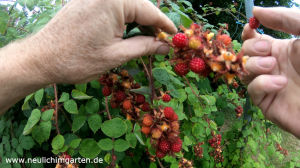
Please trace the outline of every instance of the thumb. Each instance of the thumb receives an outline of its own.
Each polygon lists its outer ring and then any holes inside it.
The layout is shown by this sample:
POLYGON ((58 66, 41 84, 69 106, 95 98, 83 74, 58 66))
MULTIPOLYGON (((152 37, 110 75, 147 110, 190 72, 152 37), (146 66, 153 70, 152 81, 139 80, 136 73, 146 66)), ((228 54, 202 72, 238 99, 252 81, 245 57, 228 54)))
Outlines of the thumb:
POLYGON ((290 55, 291 63, 295 69, 298 74, 300 74, 300 61, 299 57, 300 53, 300 39, 294 39, 296 40, 291 40, 291 45, 289 45, 288 53, 289 57, 290 55))
POLYGON ((164 55, 168 54, 169 50, 169 47, 167 43, 162 42, 155 39, 155 37, 145 36, 138 36, 123 40, 122 40, 118 42, 113 45, 111 50, 114 51, 114 55, 119 58, 120 58, 120 61, 125 62, 126 62, 132 59, 137 58, 141 56, 156 54, 160 54, 164 55))

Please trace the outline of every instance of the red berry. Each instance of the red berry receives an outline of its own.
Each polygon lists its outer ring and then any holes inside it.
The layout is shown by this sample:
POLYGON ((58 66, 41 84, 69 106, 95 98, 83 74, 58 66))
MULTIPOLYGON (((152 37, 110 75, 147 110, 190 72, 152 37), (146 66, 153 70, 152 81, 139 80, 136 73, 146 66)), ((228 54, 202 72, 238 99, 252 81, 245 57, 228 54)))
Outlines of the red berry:
POLYGON ((192 71, 196 73, 199 73, 205 70, 206 66, 204 60, 198 57, 196 57, 191 60, 189 65, 191 70, 192 71))
POLYGON ((165 157, 166 154, 163 152, 159 150, 157 150, 156 153, 156 157, 161 158, 165 157))
POLYGON ((104 86, 102 89, 102 94, 105 96, 109 96, 111 93, 111 91, 109 87, 108 86, 104 86))
POLYGON ((162 98, 163 101, 165 102, 169 102, 171 100, 171 96, 167 94, 164 94, 162 98))
POLYGON ((107 76, 106 75, 102 75, 99 79, 99 83, 103 85, 106 85, 106 80, 107 76))
POLYGON ((143 119, 143 124, 146 126, 151 126, 153 123, 153 119, 151 115, 147 114, 146 114, 143 119))
POLYGON ((71 156, 67 154, 65 156, 65 161, 68 162, 71 160, 71 156))
POLYGON ((251 17, 249 20, 249 25, 251 29, 257 29, 259 27, 260 23, 255 17, 251 17))
POLYGON ((123 109, 128 110, 130 110, 132 107, 131 101, 129 100, 125 100, 123 103, 123 109))
POLYGON ((150 104, 148 102, 144 102, 141 107, 142 110, 146 112, 150 111, 151 109, 150 104))
POLYGON ((170 119, 173 121, 177 121, 178 120, 178 116, 174 111, 174 114, 172 118, 170 119))
POLYGON ((182 147, 182 142, 180 138, 179 139, 178 137, 177 142, 173 143, 171 147, 171 150, 176 153, 181 151, 182 147))
POLYGON ((175 35, 174 36, 172 40, 173 45, 174 45, 179 48, 185 48, 183 47, 187 46, 187 36, 183 33, 178 33, 175 35))
POLYGON ((122 91, 118 91, 116 94, 116 101, 121 102, 126 98, 126 96, 124 92, 122 91))
POLYGON ((145 101, 145 96, 140 94, 137 94, 136 97, 136 103, 139 104, 143 104, 145 101))
POLYGON ((231 37, 226 34, 221 34, 223 35, 218 35, 217 38, 217 40, 221 42, 226 46, 230 45, 232 41, 231 37))
POLYGON ((178 75, 182 76, 186 75, 189 71, 189 66, 188 68, 187 64, 183 63, 179 63, 175 65, 174 69, 175 71, 178 75))
POLYGON ((172 107, 165 107, 164 110, 164 114, 167 119, 172 119, 175 112, 174 111, 172 107))
POLYGON ((170 147, 170 142, 166 140, 162 140, 159 144, 159 148, 162 152, 167 153, 169 150, 170 152, 171 145, 170 147))
POLYGON ((113 109, 118 107, 118 104, 116 102, 112 101, 110 103, 112 109, 113 107, 113 109))

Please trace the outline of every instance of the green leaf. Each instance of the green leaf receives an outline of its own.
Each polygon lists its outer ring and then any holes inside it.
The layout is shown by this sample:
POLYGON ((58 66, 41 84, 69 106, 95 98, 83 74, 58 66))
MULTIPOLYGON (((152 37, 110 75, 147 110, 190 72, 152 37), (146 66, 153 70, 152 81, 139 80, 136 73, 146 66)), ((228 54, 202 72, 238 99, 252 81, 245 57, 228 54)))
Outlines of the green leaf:
POLYGON ((105 121, 102 125, 101 128, 101 129, 105 135, 106 135, 112 138, 117 138, 125 134, 127 129, 127 126, 124 121, 120 118, 113 118, 115 119, 105 121))
POLYGON ((79 150, 80 155, 86 158, 88 158, 92 159, 98 156, 98 155, 101 151, 101 150, 98 145, 96 141, 94 139, 88 138, 89 139, 85 139, 81 142, 79 150))
POLYGON ((36 91, 34 95, 34 98, 37 104, 40 106, 41 102, 43 98, 44 93, 44 89, 39 89, 41 90, 36 91))
POLYGON ((107 138, 103 139, 102 139, 98 142, 98 146, 103 150, 108 151, 112 150, 113 146, 113 143, 111 139, 107 138))
POLYGON ((101 116, 98 114, 95 114, 91 115, 88 119, 88 124, 91 129, 94 133, 94 134, 101 128, 102 120, 101 116))
POLYGON ((205 129, 201 124, 197 123, 192 127, 192 134, 196 137, 205 137, 205 129))
POLYGON ((74 90, 76 89, 72 90, 72 96, 74 99, 81 100, 91 99, 92 97, 93 96, 88 96, 88 95, 78 90, 74 90))
POLYGON ((135 135, 133 134, 135 133, 128 133, 130 134, 126 134, 126 140, 129 142, 130 146, 130 147, 135 148, 137 143, 137 139, 135 135))
POLYGON ((151 94, 150 88, 145 86, 141 86, 143 87, 136 89, 132 89, 129 91, 136 93, 144 95, 146 94, 149 95, 151 94))
POLYGON ((34 109, 31 113, 31 114, 23 131, 23 135, 27 135, 31 133, 33 127, 39 122, 41 115, 41 114, 40 110, 36 109, 34 109))
POLYGON ((59 103, 64 102, 65 102, 69 100, 70 96, 69 93, 63 92, 58 102, 61 102, 59 103))
POLYGON ((92 88, 97 89, 101 88, 100 87, 100 83, 96 80, 94 80, 90 82, 92 88))
POLYGON ((35 126, 32 131, 32 136, 34 140, 36 140, 41 146, 41 144, 49 139, 51 131, 51 121, 46 121, 48 122, 41 122, 40 125, 35 126))
POLYGON ((55 150, 59 150, 59 149, 63 148, 65 140, 63 136, 59 134, 60 135, 58 135, 53 139, 51 144, 53 149, 55 150))
POLYGON ((89 100, 88 100, 85 106, 85 108, 86 112, 90 114, 97 113, 99 111, 99 107, 100 105, 98 99, 94 98, 93 98, 89 100))
POLYGON ((42 113, 41 118, 43 121, 50 121, 52 118, 54 111, 54 109, 49 109, 51 110, 48 110, 42 113))
POLYGON ((72 131, 75 132, 79 130, 85 123, 86 119, 86 116, 82 115, 77 115, 73 117, 75 118, 74 119, 72 125, 72 131))
POLYGON ((176 12, 170 12, 165 14, 169 17, 169 19, 173 21, 173 22, 176 26, 177 27, 181 25, 181 18, 180 14, 179 14, 176 12))
POLYGON ((17 147, 19 143, 17 139, 16 138, 12 138, 11 143, 11 144, 13 148, 17 148, 17 147))
POLYGON ((164 85, 168 85, 170 82, 170 78, 168 73, 165 69, 161 68, 155 68, 152 70, 154 78, 159 82, 164 85))
POLYGON ((188 136, 184 136, 184 143, 187 147, 188 146, 192 145, 192 142, 188 136))
POLYGON ((19 142, 22 148, 26 150, 30 150, 34 145, 35 144, 34 141, 31 136, 23 136, 23 135, 19 137, 19 142))
POLYGON ((141 131, 141 126, 140 128, 139 124, 135 124, 133 129, 134 133, 134 134, 139 142, 141 143, 139 144, 145 145, 144 140, 143 142, 141 131))
POLYGON ((84 93, 86 93, 87 86, 86 82, 85 84, 76 84, 75 87, 76 89, 84 93))
POLYGON ((64 107, 66 111, 72 114, 78 114, 78 112, 77 103, 73 100, 69 100, 64 103, 64 107))
POLYGON ((29 103, 29 99, 30 100, 33 98, 34 94, 33 92, 32 94, 31 94, 27 96, 26 97, 22 106, 22 110, 25 111, 23 110, 27 110, 31 109, 31 108, 28 103, 29 103))
POLYGON ((71 141, 69 147, 70 145, 70 148, 76 149, 79 145, 81 141, 81 139, 75 139, 71 141))
POLYGON ((114 150, 118 152, 124 152, 125 151, 130 147, 129 142, 128 142, 123 139, 119 139, 115 141, 114 144, 114 150))

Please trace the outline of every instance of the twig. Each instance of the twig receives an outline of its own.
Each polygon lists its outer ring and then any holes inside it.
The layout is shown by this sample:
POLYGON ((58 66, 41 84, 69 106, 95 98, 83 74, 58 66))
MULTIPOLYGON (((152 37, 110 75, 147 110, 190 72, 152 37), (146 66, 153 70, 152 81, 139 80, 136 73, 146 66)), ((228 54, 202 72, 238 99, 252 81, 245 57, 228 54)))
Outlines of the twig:
POLYGON ((140 59, 140 60, 142 63, 146 72, 148 79, 149 81, 150 79, 150 74, 148 69, 145 63, 142 58, 141 56, 140 59))
POLYGON ((149 64, 150 68, 148 68, 142 58, 141 56, 140 59, 144 67, 149 83, 149 87, 151 90, 151 97, 150 95, 151 100, 151 104, 153 104, 154 97, 156 97, 155 94, 154 86, 153 84, 152 69, 152 59, 150 55, 149 60, 149 64))
POLYGON ((160 161, 159 158, 156 157, 157 160, 161 168, 165 168, 164 167, 160 161))
POLYGON ((109 98, 105 97, 105 106, 106 104, 105 108, 106 106, 106 110, 109 120, 113 119, 111 117, 111 115, 109 111, 108 100, 108 99, 109 98))
POLYGON ((160 8, 161 0, 157 0, 157 7, 160 8))
MULTIPOLYGON (((107 113, 109 120, 113 119, 112 118, 109 110, 108 102, 108 98, 106 97, 105 97, 105 105, 107 113)), ((112 149, 112 162, 110 164, 111 167, 115 167, 116 156, 114 154, 114 149, 112 149)), ((113 137, 112 140, 113 144, 115 140, 113 137)))
POLYGON ((58 125, 58 97, 57 88, 56 84, 53 84, 55 97, 55 113, 56 111, 55 116, 55 123, 57 134, 60 134, 60 131, 58 125))
POLYGON ((149 56, 149 62, 150 76, 150 82, 151 86, 150 84, 151 92, 151 102, 153 105, 153 100, 157 98, 154 86, 154 82, 152 70, 152 56, 149 56))
POLYGON ((200 98, 193 89, 188 79, 184 76, 183 77, 186 81, 188 85, 191 89, 192 93, 198 98, 200 98))

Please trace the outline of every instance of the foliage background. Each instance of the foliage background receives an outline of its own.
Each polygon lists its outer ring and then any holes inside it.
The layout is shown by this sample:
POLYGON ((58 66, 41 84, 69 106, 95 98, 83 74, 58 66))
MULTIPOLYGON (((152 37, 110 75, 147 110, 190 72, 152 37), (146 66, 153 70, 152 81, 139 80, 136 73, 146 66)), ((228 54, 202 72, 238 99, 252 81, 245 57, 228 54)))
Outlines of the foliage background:
MULTIPOLYGON (((202 109, 213 122, 213 128, 208 130, 201 115, 196 113, 198 107, 191 105, 200 103, 193 100, 190 88, 179 84, 178 89, 181 89, 177 102, 172 102, 181 110, 176 112, 180 114, 182 137, 184 141, 184 152, 174 158, 168 156, 162 160, 165 167, 178 167, 179 158, 183 156, 189 160, 193 160, 195 167, 292 167, 299 166, 299 141, 287 133, 283 132, 271 123, 265 120, 260 110, 252 106, 248 97, 240 98, 238 94, 239 91, 225 85, 223 81, 213 83, 211 78, 200 78, 191 73, 188 77, 193 83, 194 88, 203 96, 213 101, 205 104, 206 111, 202 109), (207 142, 211 130, 219 132, 223 135, 222 147, 225 159, 224 163, 215 163, 212 157, 208 155, 210 149, 207 142), (204 149, 204 158, 200 159, 195 157, 193 151, 193 146, 201 141, 205 142, 204 149), (241 118, 235 119, 234 106, 230 102, 244 105, 245 112, 241 118), (289 155, 285 156, 276 150, 276 144, 280 144, 289 150, 289 155), (268 128, 271 133, 267 133, 268 128)), ((58 121, 62 136, 56 134, 55 121, 51 120, 53 109, 44 114, 39 111, 56 97, 53 86, 42 89, 28 96, 8 111, 0 120, 0 149, 1 167, 46 167, 50 165, 34 164, 8 164, 3 162, 4 158, 17 157, 29 158, 34 157, 47 157, 54 156, 67 150, 74 157, 80 156, 89 157, 99 156, 104 158, 106 164, 87 164, 81 166, 92 167, 104 167, 110 163, 112 147, 109 140, 103 145, 101 140, 110 139, 109 135, 105 134, 103 123, 107 120, 107 114, 102 112, 105 108, 104 98, 101 92, 101 87, 96 80, 86 84, 78 85, 58 85, 59 101, 62 107, 58 121)), ((240 39, 243 24, 247 22, 238 12, 244 13, 244 7, 242 1, 214 0, 212 4, 207 0, 180 0, 162 3, 161 8, 178 26, 182 25, 187 26, 193 21, 205 23, 205 27, 216 31, 221 24, 228 23, 229 27, 228 32, 238 41, 234 41, 234 49, 239 50, 241 46, 240 39)), ((28 34, 36 32, 40 29, 61 9, 62 1, 58 0, 20 0, 6 5, 0 4, 0 47, 4 46, 14 40, 26 37, 28 34)), ((159 167, 158 162, 150 162, 144 148, 151 148, 146 138, 140 134, 138 125, 127 121, 117 110, 113 110, 112 115, 120 119, 122 123, 126 124, 126 131, 122 133, 120 146, 113 148, 121 152, 116 152, 119 167, 159 167), (133 153, 133 157, 128 156, 128 152, 133 153)), ((145 86, 149 85, 141 68, 141 62, 135 60, 123 66, 133 73, 135 80, 145 86)), ((184 80, 171 73, 172 69, 163 56, 155 56, 154 67, 166 74, 177 78, 181 84, 184 80)), ((255 1, 255 5, 266 6, 285 6, 290 7, 295 4, 289 0, 271 1, 255 1)), ((277 32, 261 27, 263 32, 278 38, 290 38, 287 34, 277 32)), ((171 87, 163 83, 158 76, 156 79, 156 85, 164 88, 171 87)), ((133 29, 131 33, 136 33, 137 29, 133 29)), ((145 62, 150 61, 145 56, 145 62)))

